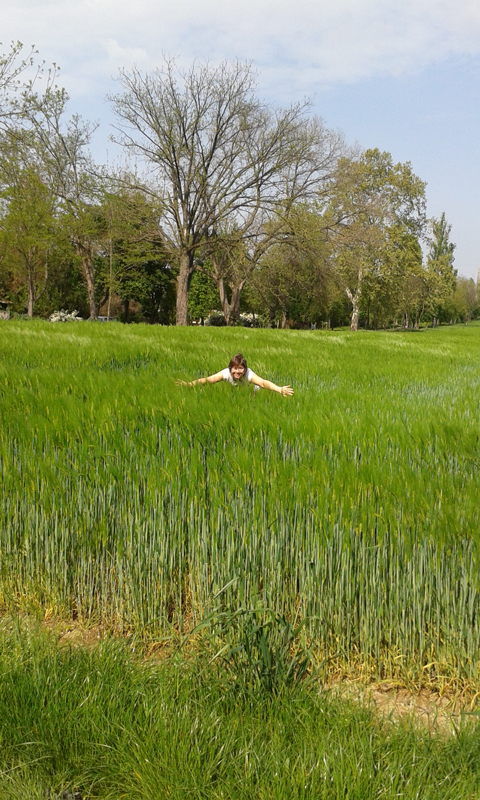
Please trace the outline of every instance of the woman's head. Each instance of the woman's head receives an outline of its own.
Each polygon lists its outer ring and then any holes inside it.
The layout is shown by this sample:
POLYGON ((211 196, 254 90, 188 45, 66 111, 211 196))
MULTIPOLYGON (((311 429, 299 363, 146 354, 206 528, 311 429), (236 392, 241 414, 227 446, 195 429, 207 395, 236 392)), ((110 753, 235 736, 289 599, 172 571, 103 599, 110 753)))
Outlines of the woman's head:
POLYGON ((232 358, 229 364, 229 369, 232 376, 236 381, 245 375, 247 368, 247 364, 246 360, 243 355, 239 353, 232 358))

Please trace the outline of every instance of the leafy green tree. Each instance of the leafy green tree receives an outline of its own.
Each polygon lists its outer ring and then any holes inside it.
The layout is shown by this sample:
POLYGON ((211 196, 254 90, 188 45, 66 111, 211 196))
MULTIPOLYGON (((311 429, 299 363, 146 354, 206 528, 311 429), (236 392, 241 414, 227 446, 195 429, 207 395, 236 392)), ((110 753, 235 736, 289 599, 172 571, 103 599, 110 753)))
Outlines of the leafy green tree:
POLYGON ((341 290, 334 281, 330 289, 330 297, 326 313, 326 318, 328 326, 332 329, 336 327, 342 327, 350 324, 351 313, 349 300, 345 292, 341 290))
POLYGON ((97 318, 96 267, 100 248, 101 222, 99 207, 105 184, 105 177, 93 162, 88 149, 95 126, 74 115, 64 123, 64 118, 68 96, 64 90, 52 85, 44 95, 32 94, 24 113, 26 129, 22 137, 23 147, 30 149, 30 159, 34 161, 57 201, 57 211, 74 247, 87 292, 91 319, 97 318))
POLYGON ((239 319, 241 293, 248 279, 264 250, 265 240, 259 231, 252 235, 252 239, 247 246, 238 227, 234 225, 228 234, 225 229, 222 235, 215 234, 209 241, 207 252, 208 256, 201 264, 197 262, 197 271, 202 272, 208 280, 213 281, 217 287, 217 295, 227 326, 235 324, 239 319))
POLYGON ((442 258, 445 258, 448 264, 453 268, 454 258, 454 252, 456 245, 450 241, 451 226, 446 219, 445 212, 442 213, 439 219, 433 218, 430 223, 431 225, 431 233, 430 242, 429 259, 432 263, 437 262, 442 258))
POLYGON ((372 309, 372 314, 375 327, 386 324, 400 314, 404 328, 414 324, 418 327, 423 309, 425 293, 425 285, 422 250, 417 235, 411 232, 402 224, 396 224, 387 228, 383 254, 383 267, 378 276, 378 280, 374 283, 376 291, 376 301, 372 309))
POLYGON ((208 273, 208 259, 203 264, 204 271, 196 270, 193 276, 190 288, 188 303, 189 318, 193 319, 206 318, 212 310, 216 310, 218 304, 219 296, 215 282, 208 273))
POLYGON ((101 207, 102 230, 103 273, 101 277, 110 316, 110 300, 115 293, 123 301, 126 321, 129 317, 129 304, 132 299, 140 303, 151 322, 169 319, 172 299, 174 302, 174 276, 158 233, 159 211, 151 200, 138 190, 124 187, 121 191, 105 193, 101 207))
POLYGON ((433 218, 430 222, 431 233, 430 238, 430 246, 427 259, 426 272, 427 291, 426 308, 432 315, 432 325, 439 315, 446 299, 455 291, 456 283, 456 271, 453 267, 455 244, 450 241, 451 226, 447 221, 443 211, 439 219, 433 218))
POLYGON ((284 234, 283 239, 275 243, 262 258, 252 278, 255 287, 269 313, 271 321, 279 317, 285 327, 288 317, 304 324, 317 320, 326 314, 331 293, 331 282, 330 253, 322 217, 316 211, 315 207, 297 205, 290 213, 287 226, 283 228, 284 234))
POLYGON ((473 319, 477 318, 480 312, 480 301, 478 296, 477 287, 472 279, 460 276, 456 280, 456 285, 452 294, 445 298, 443 310, 447 318, 451 321, 455 321, 459 319, 466 323, 473 319))
POLYGON ((8 269, 12 277, 13 288, 17 290, 25 289, 27 300, 27 315, 32 318, 35 304, 46 291, 49 272, 49 263, 55 244, 58 225, 54 212, 54 199, 36 171, 32 167, 23 168, 18 165, 11 182, 1 193, 4 209, 4 214, 0 221, 0 249, 4 269, 8 269))
POLYGON ((414 262, 409 255, 413 236, 417 241, 423 236, 426 222, 425 213, 425 183, 415 176, 409 163, 394 165, 391 154, 370 149, 357 158, 344 158, 340 160, 335 180, 332 184, 330 196, 324 211, 325 220, 329 227, 333 261, 337 281, 350 299, 352 310, 350 328, 357 331, 362 303, 368 291, 371 295, 375 287, 380 288, 384 295, 392 291, 398 281, 398 273, 414 262))

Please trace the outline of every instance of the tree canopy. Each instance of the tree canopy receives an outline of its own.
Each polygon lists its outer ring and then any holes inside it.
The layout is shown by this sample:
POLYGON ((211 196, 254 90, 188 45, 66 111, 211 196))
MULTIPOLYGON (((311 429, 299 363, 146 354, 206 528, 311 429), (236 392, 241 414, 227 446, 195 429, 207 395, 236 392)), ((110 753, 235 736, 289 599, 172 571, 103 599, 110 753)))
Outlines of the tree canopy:
POLYGON ((114 139, 124 147, 122 170, 94 163, 89 150, 96 126, 68 111, 69 96, 58 84, 58 67, 45 68, 34 48, 27 52, 17 43, 0 60, 0 291, 16 311, 45 314, 73 304, 93 320, 100 314, 182 325, 221 309, 225 324, 237 324, 245 309, 268 325, 350 324, 351 329, 397 324, 411 326, 427 320, 468 319, 478 314, 478 286, 456 276, 451 228, 444 214, 428 221, 426 214, 426 185, 408 162, 396 163, 388 152, 347 148, 341 133, 329 130, 320 119, 312 116, 308 101, 280 108, 259 98, 254 69, 244 62, 194 63, 183 71, 168 57, 161 68, 146 74, 135 68, 121 73, 119 91, 110 98, 118 118, 114 139))
POLYGON ((241 62, 195 65, 185 72, 178 71, 174 60, 166 60, 163 68, 145 75, 136 69, 122 72, 120 80, 125 91, 112 97, 119 124, 118 142, 143 160, 148 170, 147 188, 162 204, 161 234, 165 247, 178 264, 177 291, 177 324, 186 324, 190 281, 196 267, 195 258, 199 251, 211 249, 218 236, 224 240, 230 230, 241 231, 247 238, 263 227, 269 215, 285 210, 301 197, 312 195, 327 172, 332 172, 339 145, 339 137, 326 132, 321 121, 307 118, 308 104, 295 104, 286 109, 273 108, 258 98, 252 67, 241 62))

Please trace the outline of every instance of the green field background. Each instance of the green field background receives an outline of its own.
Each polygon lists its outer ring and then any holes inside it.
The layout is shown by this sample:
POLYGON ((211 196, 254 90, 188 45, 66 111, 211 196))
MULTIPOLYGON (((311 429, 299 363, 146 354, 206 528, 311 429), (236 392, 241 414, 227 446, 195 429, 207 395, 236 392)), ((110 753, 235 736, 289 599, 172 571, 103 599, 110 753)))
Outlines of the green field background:
POLYGON ((0 323, 0 599, 5 610, 22 609, 104 623, 118 630, 136 630, 153 639, 169 636, 169 631, 187 631, 215 609, 269 608, 286 617, 305 619, 305 637, 322 659, 384 677, 402 674, 424 681, 478 681, 480 560, 479 499, 480 477, 480 327, 472 325, 411 332, 342 332, 191 328, 90 323, 51 324, 36 320, 0 323), (294 397, 226 385, 177 387, 175 379, 189 380, 218 371, 240 350, 257 374, 295 389, 294 397))

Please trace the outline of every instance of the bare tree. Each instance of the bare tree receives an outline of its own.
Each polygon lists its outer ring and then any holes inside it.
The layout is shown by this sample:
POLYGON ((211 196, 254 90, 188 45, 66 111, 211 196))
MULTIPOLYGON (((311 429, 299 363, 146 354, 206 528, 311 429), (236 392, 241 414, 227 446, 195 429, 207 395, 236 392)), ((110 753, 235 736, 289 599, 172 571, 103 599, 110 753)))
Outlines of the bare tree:
POLYGON ((224 227, 220 235, 215 229, 208 238, 205 249, 206 260, 196 261, 196 269, 213 279, 218 289, 220 301, 226 324, 231 325, 238 321, 240 313, 240 302, 242 290, 266 252, 278 241, 285 226, 283 218, 269 219, 267 215, 259 213, 246 227, 240 228, 235 224, 228 228, 224 227))
MULTIPOLYGON (((34 88, 35 84, 44 72, 43 63, 38 63, 36 59, 38 52, 33 44, 25 54, 23 44, 18 41, 11 43, 10 50, 0 56, 0 130, 4 130, 21 119, 29 97, 34 88)), ((49 70, 47 84, 49 84, 53 74, 57 70, 54 64, 53 70, 49 70)))
POLYGON ((31 97, 25 116, 29 126, 24 140, 32 151, 36 162, 57 199, 65 223, 68 227, 71 240, 80 263, 88 295, 91 319, 97 319, 97 305, 95 295, 95 262, 98 221, 98 205, 102 190, 102 181, 88 151, 88 146, 96 126, 83 120, 77 115, 73 115, 66 123, 63 119, 68 96, 64 90, 52 86, 44 95, 31 97))
POLYGON ((259 214, 278 212, 287 197, 295 198, 312 190, 323 170, 322 157, 325 149, 318 148, 318 135, 321 125, 316 126, 305 118, 309 103, 296 104, 286 109, 274 109, 256 97, 255 77, 249 64, 225 62, 216 67, 206 64, 200 66, 194 65, 185 73, 178 71, 173 60, 166 59, 163 68, 145 76, 135 69, 130 72, 122 71, 120 78, 125 93, 111 97, 119 122, 117 140, 143 161, 148 169, 150 191, 162 201, 161 230, 165 247, 178 264, 176 324, 186 324, 189 285, 196 266, 195 255, 209 249, 218 234, 234 228, 246 237, 253 228, 258 229, 259 214))

